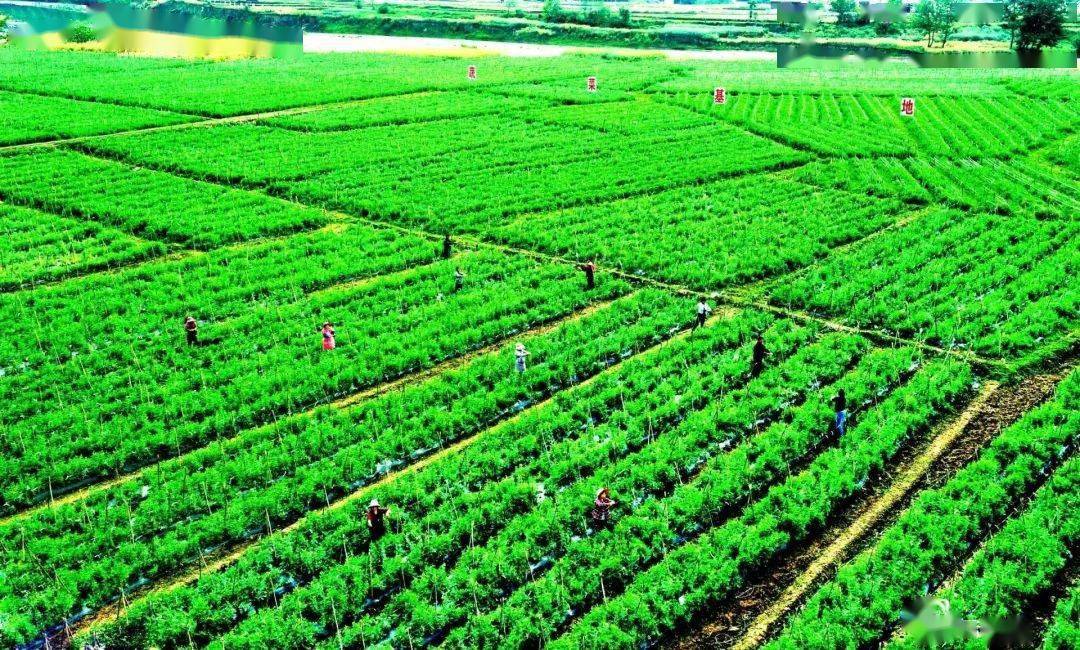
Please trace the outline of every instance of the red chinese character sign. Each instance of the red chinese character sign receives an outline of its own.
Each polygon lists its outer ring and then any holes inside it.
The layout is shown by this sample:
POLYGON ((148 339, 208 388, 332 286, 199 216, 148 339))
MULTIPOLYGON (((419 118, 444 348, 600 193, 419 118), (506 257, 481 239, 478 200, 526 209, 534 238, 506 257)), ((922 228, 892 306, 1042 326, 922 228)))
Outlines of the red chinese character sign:
POLYGON ((721 87, 714 88, 713 99, 714 104, 719 105, 727 104, 726 103, 727 98, 725 89, 721 87))
POLYGON ((477 79, 477 70, 475 65, 469 65, 467 71, 467 75, 468 79, 473 80, 477 79))
POLYGON ((901 115, 907 117, 913 117, 915 114, 915 99, 905 97, 901 101, 901 115))
POLYGON ((590 92, 597 92, 597 80, 595 76, 591 76, 587 78, 587 90, 590 92))

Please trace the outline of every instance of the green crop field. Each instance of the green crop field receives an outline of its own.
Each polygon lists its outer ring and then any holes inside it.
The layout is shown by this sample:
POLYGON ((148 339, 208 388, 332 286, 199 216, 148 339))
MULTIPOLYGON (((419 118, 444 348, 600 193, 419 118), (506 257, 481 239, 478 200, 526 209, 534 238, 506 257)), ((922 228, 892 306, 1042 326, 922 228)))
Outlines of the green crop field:
POLYGON ((183 61, 73 52, 36 53, 0 46, 0 592, 0 648, 50 648, 762 648, 1078 647, 1080 640, 1080 371, 1080 74, 1060 71, 923 70, 887 65, 800 72, 770 65, 575 54, 544 58, 327 55, 260 61, 183 61), (372 499, 389 508, 383 531, 368 524, 372 499), (601 487, 615 500, 606 519, 594 508, 601 487), (835 398, 846 393, 845 426, 837 430, 835 398), (752 363, 759 336, 768 352, 759 368, 752 363), (596 262, 595 286, 587 286, 583 264, 596 262), (901 115, 902 98, 915 99, 915 116, 901 115), (198 324, 196 341, 186 340, 187 316, 198 324), (332 322, 334 345, 326 350, 323 323, 332 322), (703 324, 695 322, 700 299, 710 306, 703 324))

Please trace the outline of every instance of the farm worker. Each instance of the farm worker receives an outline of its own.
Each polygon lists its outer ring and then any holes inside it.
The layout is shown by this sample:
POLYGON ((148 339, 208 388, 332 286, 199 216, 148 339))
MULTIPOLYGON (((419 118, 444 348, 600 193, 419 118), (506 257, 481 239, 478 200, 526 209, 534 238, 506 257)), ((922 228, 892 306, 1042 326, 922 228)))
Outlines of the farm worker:
POLYGON ((372 499, 365 513, 365 517, 371 539, 377 539, 386 533, 385 520, 390 511, 390 507, 382 507, 379 503, 377 499, 372 499))
POLYGON ((460 267, 456 267, 454 275, 454 291, 455 293, 459 291, 463 288, 464 278, 465 276, 460 267))
POLYGON ((751 377, 757 377, 762 372, 765 357, 768 355, 768 351, 763 342, 763 337, 760 333, 757 337, 752 353, 751 370, 751 377))
POLYGON ((846 417, 846 397, 844 389, 840 389, 837 394, 832 400, 832 402, 835 412, 835 429, 839 436, 845 435, 846 417))
POLYGON ((692 331, 700 327, 704 326, 708 317, 713 311, 706 301, 704 297, 699 299, 696 308, 696 323, 692 329, 692 331))
POLYGON ((522 343, 517 343, 515 347, 515 368, 518 373, 524 373, 526 369, 526 359, 530 354, 522 343))
POLYGON ((596 269, 596 265, 592 260, 579 266, 579 269, 584 272, 586 280, 586 289, 590 290, 594 289, 595 285, 594 277, 596 269))
POLYGON ((328 351, 335 349, 336 345, 335 336, 335 331, 331 322, 324 322, 321 330, 323 346, 323 349, 328 351))
POLYGON ((448 232, 444 237, 442 244, 442 258, 447 259, 451 257, 452 249, 452 241, 448 232))
POLYGON ((594 506, 591 513, 591 517, 595 525, 599 527, 607 525, 610 519, 611 510, 617 503, 610 498, 609 488, 605 487, 601 487, 597 492, 595 497, 594 506))
POLYGON ((198 345, 198 322, 190 315, 185 318, 184 325, 187 345, 192 346, 198 345))

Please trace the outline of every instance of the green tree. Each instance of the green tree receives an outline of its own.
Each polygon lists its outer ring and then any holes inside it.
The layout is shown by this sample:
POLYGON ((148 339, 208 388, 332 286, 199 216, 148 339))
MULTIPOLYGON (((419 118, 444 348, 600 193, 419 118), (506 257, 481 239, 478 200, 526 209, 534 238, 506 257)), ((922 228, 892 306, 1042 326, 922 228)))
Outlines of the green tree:
POLYGON ((956 31, 957 21, 954 0, 934 0, 935 10, 934 12, 937 25, 936 29, 941 40, 940 45, 944 48, 950 36, 956 31))
POLYGON ((88 24, 80 22, 76 22, 67 27, 63 33, 65 40, 70 43, 87 43, 96 40, 98 36, 94 28, 88 24))
POLYGON ((1014 48, 1017 33, 1021 24, 1022 9, 1020 0, 1006 0, 1003 4, 1003 10, 1001 27, 1010 33, 1010 49, 1014 48))
POLYGON ((1068 6, 1065 0, 1007 0, 1005 4, 1002 26, 1010 32, 1010 46, 1020 50, 1036 50, 1057 45, 1065 36, 1064 21, 1068 6))
POLYGON ((937 23, 935 15, 935 11, 934 0, 921 0, 915 9, 911 23, 912 27, 927 37, 927 47, 932 47, 937 28, 937 23))
POLYGON ((956 29, 956 20, 954 0, 921 0, 916 7, 911 24, 918 31, 926 35, 927 39, 927 47, 932 47, 936 38, 940 38, 940 44, 943 48, 956 29))
POLYGON ((842 26, 851 26, 855 24, 857 16, 855 0, 833 0, 831 6, 837 17, 837 23, 842 26))
POLYGON ((564 13, 559 0, 545 0, 543 5, 542 14, 542 19, 547 22, 561 22, 563 18, 564 13))

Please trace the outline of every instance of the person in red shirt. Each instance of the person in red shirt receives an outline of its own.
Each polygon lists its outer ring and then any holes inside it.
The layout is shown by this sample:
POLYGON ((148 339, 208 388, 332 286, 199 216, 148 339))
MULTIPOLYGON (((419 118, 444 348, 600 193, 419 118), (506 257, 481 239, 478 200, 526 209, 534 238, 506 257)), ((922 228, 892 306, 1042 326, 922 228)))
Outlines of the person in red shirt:
POLYGON ((591 515, 594 525, 598 528, 607 526, 610 521, 611 511, 616 504, 610 497, 609 489, 606 487, 601 487, 597 493, 591 515))
POLYGON ((325 322, 322 327, 321 331, 323 344, 323 349, 329 351, 336 348, 335 331, 331 322, 325 322))

